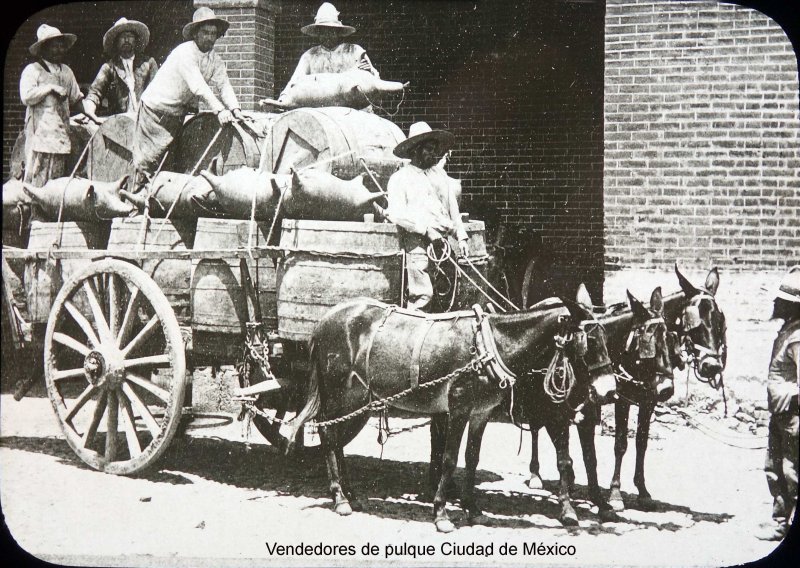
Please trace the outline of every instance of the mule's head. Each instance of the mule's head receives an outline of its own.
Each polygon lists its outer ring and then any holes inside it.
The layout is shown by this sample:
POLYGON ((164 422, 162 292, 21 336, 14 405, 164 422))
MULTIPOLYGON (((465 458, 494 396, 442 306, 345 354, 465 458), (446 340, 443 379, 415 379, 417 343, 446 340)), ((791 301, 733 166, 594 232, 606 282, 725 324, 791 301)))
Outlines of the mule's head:
POLYGON ((665 321, 663 299, 660 286, 652 292, 649 308, 627 291, 628 299, 633 315, 633 326, 628 336, 620 362, 623 370, 631 375, 636 382, 643 385, 647 393, 653 393, 657 401, 665 401, 674 394, 673 367, 682 365, 677 334, 669 330, 665 321))
POLYGON ((696 288, 681 274, 676 265, 675 270, 681 287, 687 298, 681 317, 680 331, 682 342, 698 375, 703 378, 712 379, 721 373, 725 366, 727 353, 726 336, 726 325, 724 313, 720 310, 715 297, 720 282, 718 272, 715 267, 709 271, 703 288, 696 288))
POLYGON ((592 303, 585 286, 581 283, 575 302, 562 299, 571 316, 562 320, 562 336, 569 338, 564 347, 565 352, 574 363, 576 376, 585 378, 590 400, 599 404, 605 404, 613 400, 616 390, 616 381, 607 347, 607 338, 605 330, 592 312, 592 303))

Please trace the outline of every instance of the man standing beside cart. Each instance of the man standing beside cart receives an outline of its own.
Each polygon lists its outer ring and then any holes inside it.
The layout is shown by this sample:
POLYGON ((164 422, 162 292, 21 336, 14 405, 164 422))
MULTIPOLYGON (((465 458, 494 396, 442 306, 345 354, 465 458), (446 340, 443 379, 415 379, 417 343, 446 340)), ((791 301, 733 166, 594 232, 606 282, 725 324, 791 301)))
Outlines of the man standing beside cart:
POLYGON ((97 122, 101 121, 95 114, 103 99, 107 101, 109 114, 127 113, 135 116, 143 92, 153 79, 159 67, 154 59, 143 56, 143 51, 150 41, 150 29, 142 22, 122 17, 104 34, 103 41, 104 51, 111 57, 101 67, 91 86, 84 104, 87 115, 97 122))
POLYGON ((458 241, 459 252, 463 257, 468 255, 467 233, 463 226, 455 194, 447 174, 438 164, 444 154, 453 146, 454 134, 444 130, 433 130, 426 122, 417 122, 410 127, 408 138, 400 143, 393 152, 397 156, 411 161, 392 175, 388 183, 388 201, 387 218, 402 228, 401 242, 406 255, 406 272, 408 280, 408 308, 422 310, 427 307, 434 295, 429 271, 428 245, 442 246, 447 236, 455 237, 458 241))
POLYGON ((183 37, 187 40, 172 51, 141 97, 133 140, 133 160, 139 187, 149 179, 158 167, 168 147, 180 132, 186 115, 198 99, 204 102, 217 116, 221 126, 242 117, 239 104, 228 77, 225 64, 213 48, 217 40, 226 33, 230 23, 217 17, 211 8, 201 7, 195 11, 192 22, 183 27, 183 37), (219 99, 214 93, 212 86, 220 93, 219 99))
POLYGON ((72 149, 69 134, 69 124, 70 106, 78 103, 83 97, 71 68, 64 63, 65 56, 77 40, 77 36, 70 33, 61 33, 59 29, 43 23, 37 30, 37 41, 28 49, 37 60, 24 68, 20 81, 20 97, 23 104, 27 106, 25 120, 25 160, 24 181, 38 187, 44 186, 48 180, 65 176, 66 160, 72 149))

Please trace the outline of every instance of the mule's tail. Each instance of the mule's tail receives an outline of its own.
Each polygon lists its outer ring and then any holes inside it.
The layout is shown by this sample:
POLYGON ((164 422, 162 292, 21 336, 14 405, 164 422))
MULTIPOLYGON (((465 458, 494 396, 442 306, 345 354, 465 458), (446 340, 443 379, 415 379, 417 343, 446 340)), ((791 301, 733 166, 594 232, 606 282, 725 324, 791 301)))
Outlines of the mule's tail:
POLYGON ((311 370, 307 384, 307 399, 304 407, 290 423, 289 427, 288 442, 286 446, 286 454, 290 453, 294 445, 297 434, 307 421, 316 416, 320 409, 321 405, 320 390, 319 392, 318 364, 316 358, 316 347, 313 337, 311 341, 309 358, 311 365, 311 370))

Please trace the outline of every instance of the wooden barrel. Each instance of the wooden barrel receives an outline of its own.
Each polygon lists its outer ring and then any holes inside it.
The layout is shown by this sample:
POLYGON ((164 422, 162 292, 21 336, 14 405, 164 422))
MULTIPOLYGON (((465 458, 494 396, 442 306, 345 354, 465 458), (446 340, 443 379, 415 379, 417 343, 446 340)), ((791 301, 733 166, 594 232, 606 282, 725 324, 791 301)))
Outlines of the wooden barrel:
MULTIPOLYGON (((241 281, 240 261, 237 257, 220 255, 219 259, 201 259, 192 261, 192 329, 196 332, 242 336, 246 330, 245 325, 249 318, 245 293, 241 281)), ((200 250, 244 249, 248 242, 249 221, 206 218, 200 218, 198 222, 194 248, 200 250)), ((272 258, 262 258, 255 261, 247 259, 248 270, 258 297, 262 318, 268 329, 275 329, 277 322, 276 293, 276 270, 272 258)), ((253 232, 252 242, 253 246, 265 244, 270 225, 258 223, 253 232)))
MULTIPOLYGON (((363 158, 375 173, 384 191, 389 178, 403 163, 391 152, 405 137, 401 130, 393 123, 372 113, 341 107, 320 108, 300 108, 282 114, 275 120, 271 133, 271 143, 267 145, 266 161, 273 173, 288 173, 291 169, 319 163, 318 167, 342 179, 351 179, 366 171, 359 160, 363 158)), ((366 179, 367 188, 373 189, 372 181, 366 179)))
MULTIPOLYGON (((108 245, 109 251, 120 250, 186 250, 192 248, 195 235, 195 220, 177 220, 151 219, 148 224, 143 245, 140 244, 144 217, 136 218, 117 218, 113 220, 108 245)), ((142 262, 141 267, 159 286, 169 300, 179 322, 183 325, 188 325, 190 321, 190 289, 191 261, 187 254, 187 259, 147 259, 142 262)))
MULTIPOLYGON (((87 261, 79 259, 69 260, 38 259, 26 261, 24 283, 30 322, 35 324, 46 323, 48 319, 53 300, 65 281, 71 276, 86 266, 87 261)), ((109 237, 109 224, 101 222, 65 222, 59 239, 59 223, 34 221, 31 225, 28 248, 32 250, 47 250, 57 242, 59 250, 105 249, 109 237)), ((75 302, 79 309, 83 308, 80 297, 76 297, 75 302)))
MULTIPOLYGON (((249 113, 254 120, 240 123, 232 123, 225 127, 217 140, 202 161, 199 169, 207 169, 213 160, 216 160, 216 171, 220 174, 243 167, 259 168, 265 133, 269 130, 277 115, 266 113, 249 113)), ((190 173, 196 165, 220 128, 216 115, 212 113, 200 113, 187 120, 174 146, 174 172, 190 173)))
POLYGON ((87 157, 86 172, 88 179, 103 181, 114 181, 133 172, 132 159, 132 147, 135 118, 127 114, 118 114, 109 117, 100 127, 93 139, 91 148, 87 157))
POLYGON ((330 308, 344 300, 365 296, 389 303, 398 303, 400 298, 401 266, 400 248, 397 229, 393 224, 284 220, 280 246, 291 250, 278 265, 277 296, 278 332, 284 339, 307 341, 315 325, 330 308))
MULTIPOLYGON (((65 166, 66 170, 64 175, 67 176, 71 173, 93 133, 97 130, 97 126, 93 123, 85 124, 81 124, 70 122, 69 129, 69 135, 71 146, 71 150, 65 166)), ((24 151, 26 137, 24 128, 16 138, 12 151, 9 167, 9 177, 21 179, 24 171, 25 156, 24 151)), ((83 163, 76 173, 77 177, 87 177, 87 160, 85 157, 83 163)))

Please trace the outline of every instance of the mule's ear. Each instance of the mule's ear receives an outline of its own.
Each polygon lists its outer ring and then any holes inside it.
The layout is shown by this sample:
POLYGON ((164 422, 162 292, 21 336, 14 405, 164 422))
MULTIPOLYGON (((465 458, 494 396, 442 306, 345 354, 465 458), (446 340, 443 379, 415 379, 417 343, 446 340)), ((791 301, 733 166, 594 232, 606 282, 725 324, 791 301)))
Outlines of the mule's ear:
POLYGON ((650 306, 652 310, 659 314, 663 315, 663 310, 664 306, 662 292, 660 287, 656 287, 653 291, 651 295, 650 302, 650 306))
POLYGON ((592 301, 587 288, 583 282, 579 286, 576 296, 576 302, 586 309, 591 311, 592 307, 592 301))
POLYGON ((628 301, 634 316, 636 319, 644 321, 650 318, 649 312, 645 306, 628 291, 626 290, 628 301))
POLYGON ((684 292, 688 299, 696 295, 700 292, 697 288, 692 285, 680 271, 676 262, 675 267, 675 271, 681 288, 684 292))
POLYGON ((571 316, 577 320, 593 319, 593 316, 590 310, 575 302, 564 298, 560 298, 562 302, 569 311, 571 316))
POLYGON ((93 199, 95 196, 95 188, 93 184, 89 184, 86 190, 84 197, 85 200, 93 199))
POLYGON ((705 283, 705 288, 712 294, 710 295, 715 295, 719 285, 720 279, 718 271, 716 266, 709 271, 705 283))

